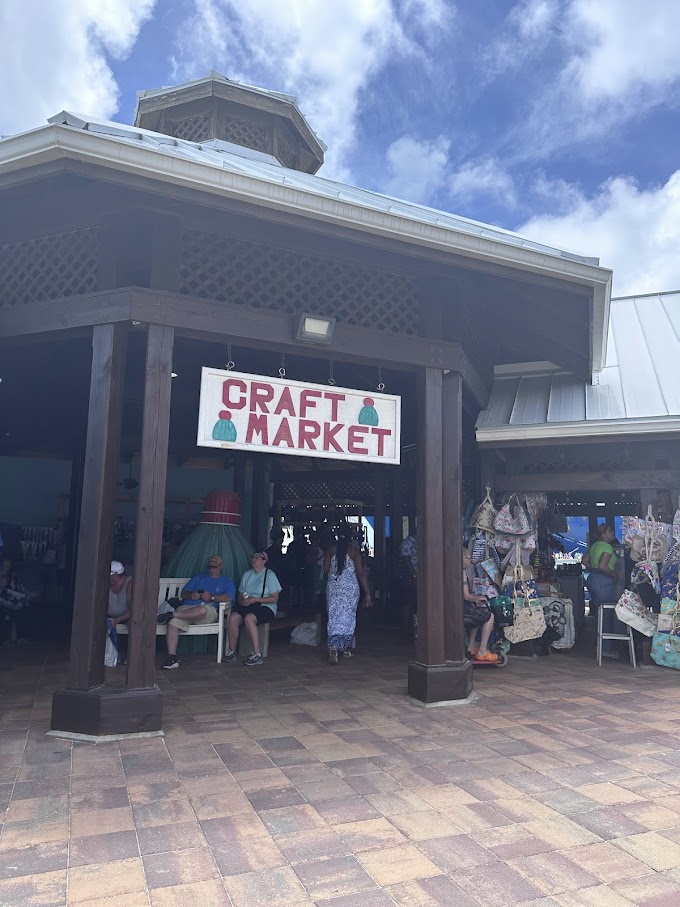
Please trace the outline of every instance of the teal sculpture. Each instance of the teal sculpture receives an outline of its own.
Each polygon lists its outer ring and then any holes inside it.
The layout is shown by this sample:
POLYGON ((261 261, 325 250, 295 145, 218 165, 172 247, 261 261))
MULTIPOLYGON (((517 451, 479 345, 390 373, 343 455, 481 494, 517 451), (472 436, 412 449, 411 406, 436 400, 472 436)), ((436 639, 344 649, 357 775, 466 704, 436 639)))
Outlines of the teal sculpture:
POLYGON ((227 410, 219 412, 219 420, 215 425, 213 429, 212 436, 213 440, 220 441, 235 442, 237 439, 237 431, 235 426, 231 419, 231 413, 227 410))
POLYGON ((364 404, 360 412, 358 421, 360 425, 375 426, 379 426, 379 419, 378 414, 374 406, 374 400, 368 396, 363 402, 364 404))

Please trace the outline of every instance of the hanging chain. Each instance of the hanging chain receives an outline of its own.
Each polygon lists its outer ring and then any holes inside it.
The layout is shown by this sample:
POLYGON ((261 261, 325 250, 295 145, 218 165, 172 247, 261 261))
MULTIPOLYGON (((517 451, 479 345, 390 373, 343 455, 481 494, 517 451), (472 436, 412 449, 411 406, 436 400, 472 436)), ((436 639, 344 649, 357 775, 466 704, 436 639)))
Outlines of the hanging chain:
POLYGON ((234 370, 235 364, 232 358, 232 348, 231 344, 228 344, 227 351, 227 355, 226 370, 234 370))
POLYGON ((382 368, 380 365, 378 368, 378 379, 377 390, 380 392, 384 391, 385 387, 383 380, 382 372, 382 368))
POLYGON ((279 377, 283 379, 286 377, 286 360, 285 353, 282 353, 281 358, 281 364, 279 370, 279 377))
POLYGON ((328 384, 332 386, 336 386, 336 381, 334 377, 334 361, 331 359, 329 362, 329 373, 328 384))

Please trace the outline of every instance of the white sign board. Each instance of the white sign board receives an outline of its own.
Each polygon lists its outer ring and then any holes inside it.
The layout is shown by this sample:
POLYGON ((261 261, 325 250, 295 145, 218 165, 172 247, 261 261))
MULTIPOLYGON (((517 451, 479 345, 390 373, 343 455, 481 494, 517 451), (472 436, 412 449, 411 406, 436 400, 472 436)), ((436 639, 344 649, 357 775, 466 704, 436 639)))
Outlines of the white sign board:
POLYGON ((202 446, 335 459, 396 464, 400 463, 400 397, 327 385, 319 385, 203 367, 202 372, 197 445, 202 446))

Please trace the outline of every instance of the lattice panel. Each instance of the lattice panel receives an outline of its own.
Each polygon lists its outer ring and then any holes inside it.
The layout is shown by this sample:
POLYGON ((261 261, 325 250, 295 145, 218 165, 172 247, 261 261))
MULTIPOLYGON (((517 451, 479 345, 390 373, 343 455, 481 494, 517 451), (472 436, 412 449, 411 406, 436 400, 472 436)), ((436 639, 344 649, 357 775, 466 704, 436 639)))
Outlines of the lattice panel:
POLYGON ((283 166, 290 169, 296 169, 297 165, 297 154, 293 145, 291 144, 283 131, 279 129, 277 139, 278 159, 283 166))
POLYGON ((463 306, 460 311, 460 320, 461 344, 482 378, 491 383, 493 377, 493 359, 485 342, 485 333, 488 329, 486 305, 481 301, 477 300, 470 308, 463 306))
POLYGON ((0 246, 0 305, 9 306, 89 293, 97 290, 100 249, 100 227, 90 227, 13 244, 0 246))
POLYGON ((166 130, 174 137, 188 141, 195 142, 200 142, 207 141, 212 138, 210 129, 211 119, 209 112, 204 112, 184 119, 170 121, 166 130))
POLYGON ((521 469, 523 473, 578 472, 603 472, 637 468, 637 461, 628 448, 622 447, 617 450, 611 448, 607 451, 600 451, 596 449, 588 451, 565 448, 536 448, 532 453, 530 459, 526 459, 522 464, 521 469))
POLYGON ((283 481, 276 484, 275 493, 276 500, 348 500, 361 501, 365 504, 372 504, 374 496, 374 489, 372 481, 352 480, 321 480, 283 481))
POLYGON ((181 293, 290 314, 305 312, 335 317, 346 324, 411 335, 418 334, 417 296, 415 282, 401 276, 241 240, 193 228, 184 231, 181 267, 181 293))
POLYGON ((264 152, 269 152, 269 145, 267 127, 263 125, 238 118, 233 118, 226 123, 223 135, 223 140, 264 152))

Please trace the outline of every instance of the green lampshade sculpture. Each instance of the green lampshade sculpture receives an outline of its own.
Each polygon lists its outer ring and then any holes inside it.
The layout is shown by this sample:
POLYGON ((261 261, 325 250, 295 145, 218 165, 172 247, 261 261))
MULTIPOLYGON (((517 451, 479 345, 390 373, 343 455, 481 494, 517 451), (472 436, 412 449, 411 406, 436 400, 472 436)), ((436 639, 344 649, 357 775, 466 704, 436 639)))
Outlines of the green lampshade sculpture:
POLYGON ((223 561, 223 574, 233 578, 237 588, 244 572, 250 568, 250 556, 254 549, 240 532, 240 498, 235 492, 228 490, 215 490, 206 497, 199 525, 181 544, 163 570, 163 577, 189 577, 205 572, 206 562, 211 555, 216 554, 220 555, 223 561))

